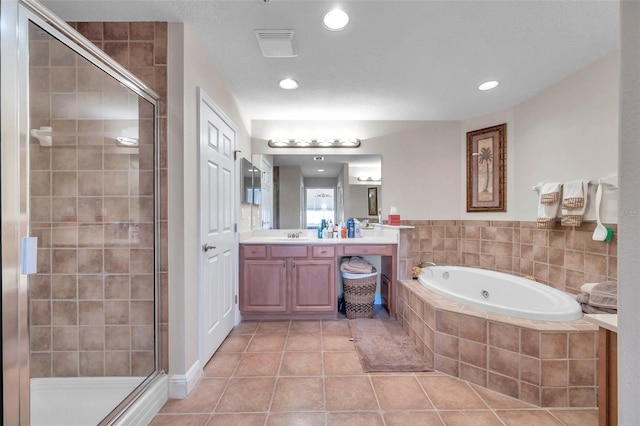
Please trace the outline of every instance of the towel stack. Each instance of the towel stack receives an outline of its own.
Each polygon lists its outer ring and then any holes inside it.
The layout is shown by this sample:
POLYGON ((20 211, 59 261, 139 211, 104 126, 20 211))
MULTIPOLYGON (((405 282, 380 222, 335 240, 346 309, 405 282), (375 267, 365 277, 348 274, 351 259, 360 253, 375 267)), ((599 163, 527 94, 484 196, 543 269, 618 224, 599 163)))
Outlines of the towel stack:
POLYGON ((588 314, 617 313, 617 303, 618 299, 617 294, 617 282, 613 281, 605 281, 607 282, 595 283, 587 283, 581 286, 580 290, 581 292, 576 296, 576 300, 581 304, 583 312, 588 314))
POLYGON ((341 271, 343 272, 359 274, 366 274, 374 272, 375 268, 369 263, 360 257, 354 256, 353 257, 344 259, 341 264, 341 271))
POLYGON ((560 202, 560 196, 562 188, 562 184, 558 183, 544 183, 542 182, 534 187, 539 193, 539 198, 537 220, 537 228, 553 228, 558 213, 560 202))
POLYGON ((581 225, 587 202, 588 188, 588 181, 583 179, 570 181, 565 183, 563 188, 562 211, 561 226, 571 226, 573 227, 581 225))

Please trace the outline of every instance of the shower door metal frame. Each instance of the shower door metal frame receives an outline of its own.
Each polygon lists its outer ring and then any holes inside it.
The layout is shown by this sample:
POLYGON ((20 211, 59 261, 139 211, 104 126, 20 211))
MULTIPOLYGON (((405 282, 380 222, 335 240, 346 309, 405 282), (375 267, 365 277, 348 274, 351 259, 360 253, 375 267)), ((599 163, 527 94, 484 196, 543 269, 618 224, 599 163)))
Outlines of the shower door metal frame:
POLYGON ((28 297, 28 277, 20 273, 20 239, 29 235, 29 202, 28 147, 29 139, 28 22, 32 21, 68 47, 154 106, 154 213, 154 317, 155 363, 153 372, 103 420, 102 424, 112 424, 138 399, 160 373, 159 316, 159 266, 160 262, 159 229, 159 131, 158 104, 160 97, 143 82, 79 34, 74 29, 41 5, 32 0, 0 0, 1 33, 0 90, 1 95, 0 150, 0 204, 2 317, 3 406, 2 410, 4 424, 30 425, 30 399, 28 297))

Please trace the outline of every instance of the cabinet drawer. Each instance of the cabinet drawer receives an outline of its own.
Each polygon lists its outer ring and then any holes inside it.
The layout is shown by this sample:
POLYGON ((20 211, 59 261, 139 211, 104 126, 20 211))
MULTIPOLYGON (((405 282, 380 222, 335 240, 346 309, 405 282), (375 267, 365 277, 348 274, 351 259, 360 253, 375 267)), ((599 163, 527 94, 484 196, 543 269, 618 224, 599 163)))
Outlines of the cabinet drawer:
POLYGON ((313 257, 328 258, 330 258, 335 257, 336 253, 335 248, 335 246, 313 246, 312 249, 312 253, 313 257))
POLYGON ((279 245, 271 245, 271 258, 289 258, 304 257, 308 257, 308 250, 307 246, 301 246, 279 245))
POLYGON ((391 245, 348 245, 344 247, 344 256, 365 255, 392 255, 394 250, 395 250, 395 246, 391 245))
POLYGON ((262 245, 242 245, 242 254, 244 258, 266 258, 266 246, 262 245))

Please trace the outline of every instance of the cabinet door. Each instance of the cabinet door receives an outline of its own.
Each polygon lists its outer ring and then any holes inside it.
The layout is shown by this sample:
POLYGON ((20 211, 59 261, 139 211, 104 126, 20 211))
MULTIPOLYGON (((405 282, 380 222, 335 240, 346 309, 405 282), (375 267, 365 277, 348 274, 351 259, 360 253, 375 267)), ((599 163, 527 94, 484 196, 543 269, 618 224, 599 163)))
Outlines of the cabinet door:
POLYGON ((243 265, 243 276, 240 285, 240 308, 241 312, 287 312, 287 296, 286 265, 286 261, 268 260, 244 260, 243 265))
POLYGON ((299 313, 325 313, 336 312, 337 308, 336 291, 336 264, 335 260, 296 260, 291 262, 292 291, 291 292, 291 311, 299 313))

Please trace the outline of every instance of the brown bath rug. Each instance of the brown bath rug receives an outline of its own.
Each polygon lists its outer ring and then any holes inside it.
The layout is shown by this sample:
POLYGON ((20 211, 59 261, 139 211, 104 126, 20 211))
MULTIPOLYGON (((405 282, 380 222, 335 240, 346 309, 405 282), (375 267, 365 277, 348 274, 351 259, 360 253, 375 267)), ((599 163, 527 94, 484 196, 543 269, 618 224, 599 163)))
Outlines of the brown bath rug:
POLYGON ((377 319, 360 318, 349 320, 349 324, 356 348, 363 368, 365 372, 400 372, 423 371, 433 371, 425 357, 418 352, 415 345, 397 321, 389 319, 377 319))

